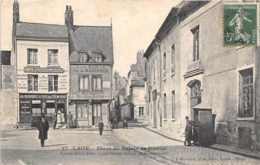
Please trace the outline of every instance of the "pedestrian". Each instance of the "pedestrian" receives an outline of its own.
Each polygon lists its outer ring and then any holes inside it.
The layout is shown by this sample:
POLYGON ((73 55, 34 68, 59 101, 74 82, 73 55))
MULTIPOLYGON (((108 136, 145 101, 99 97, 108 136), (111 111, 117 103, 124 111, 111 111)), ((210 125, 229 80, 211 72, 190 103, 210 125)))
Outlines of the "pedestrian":
POLYGON ((63 107, 61 110, 61 122, 64 123, 65 123, 65 113, 63 107))
POLYGON ((57 128, 56 127, 57 121, 57 115, 55 111, 53 114, 53 129, 57 128))
POLYGON ((69 112, 68 117, 68 128, 72 128, 73 126, 72 116, 71 112, 69 112))
POLYGON ((187 141, 188 142, 188 146, 191 146, 191 142, 192 132, 192 125, 191 121, 190 121, 188 116, 185 117, 186 122, 185 133, 185 139, 184 144, 185 146, 187 141))
POLYGON ((39 137, 40 141, 41 139, 41 147, 44 147, 44 142, 48 137, 48 135, 49 125, 47 120, 45 120, 45 116, 42 116, 40 122, 38 123, 39 137))
POLYGON ((101 119, 98 126, 99 128, 99 133, 101 136, 103 131, 104 125, 101 119))
POLYGON ((117 125, 116 117, 114 117, 112 127, 113 130, 115 127, 115 125, 117 125))
POLYGON ((126 116, 123 121, 123 129, 127 129, 128 125, 126 116))
POLYGON ((57 123, 58 127, 61 126, 61 113, 60 108, 57 113, 57 123))

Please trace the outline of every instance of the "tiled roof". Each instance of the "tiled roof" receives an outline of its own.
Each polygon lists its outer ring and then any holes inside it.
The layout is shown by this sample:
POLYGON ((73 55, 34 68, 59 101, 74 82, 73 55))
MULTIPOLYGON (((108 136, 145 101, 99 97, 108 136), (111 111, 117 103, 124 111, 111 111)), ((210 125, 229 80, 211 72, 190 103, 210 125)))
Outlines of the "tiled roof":
POLYGON ((101 51, 104 57, 103 63, 113 63, 113 50, 112 31, 112 27, 108 26, 74 26, 73 30, 70 30, 69 35, 70 33, 70 62, 79 62, 79 55, 78 51, 83 50, 81 49, 87 50, 87 53, 91 56, 92 56, 90 60, 87 62, 94 62, 93 52, 98 51, 96 50, 101 51))
POLYGON ((16 28, 16 34, 17 38, 38 38, 42 39, 47 38, 63 38, 68 40, 68 32, 65 26, 65 25, 44 24, 42 23, 36 23, 18 22, 16 28))

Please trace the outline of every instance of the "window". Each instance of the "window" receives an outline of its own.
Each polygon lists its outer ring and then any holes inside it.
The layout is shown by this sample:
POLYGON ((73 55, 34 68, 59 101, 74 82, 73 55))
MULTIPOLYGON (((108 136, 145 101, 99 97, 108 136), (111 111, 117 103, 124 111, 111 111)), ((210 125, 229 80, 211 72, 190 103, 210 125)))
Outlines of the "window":
POLYGON ((143 116, 144 114, 144 107, 139 107, 139 116, 143 116))
POLYGON ((28 91, 38 91, 38 75, 28 75, 28 91))
POLYGON ((51 91, 58 91, 58 76, 56 75, 49 75, 48 78, 48 90, 51 91))
POLYGON ((253 85, 253 69, 251 68, 238 72, 240 73, 239 82, 239 112, 238 116, 241 117, 252 117, 253 115, 253 90, 254 92, 253 85))
POLYGON ((175 91, 173 90, 171 94, 172 94, 172 119, 176 118, 175 117, 175 91))
POLYGON ((167 116, 167 101, 166 94, 164 94, 164 117, 166 120, 167 116))
POLYGON ((80 62, 87 62, 88 61, 88 57, 87 53, 83 52, 81 52, 80 55, 80 62))
POLYGON ((41 109, 41 100, 32 100, 32 115, 35 116, 41 116, 41 112, 42 114, 41 109))
POLYGON ((55 100, 46 100, 46 108, 47 114, 46 115, 48 116, 52 116, 55 112, 55 100))
POLYGON ((171 72, 175 72, 175 46, 174 44, 171 48, 171 72))
POLYGON ((38 62, 37 58, 38 50, 36 49, 27 49, 27 64, 38 64, 38 62))
POLYGON ((195 61, 199 60, 199 26, 196 27, 191 30, 193 34, 193 61, 195 61))
POLYGON ((102 62, 103 58, 102 60, 102 53, 100 52, 96 52, 94 53, 95 55, 95 62, 102 62))
POLYGON ((58 65, 58 50, 54 49, 52 50, 48 50, 48 65, 58 65))
POLYGON ((77 104, 76 107, 77 115, 76 113, 76 118, 79 119, 88 119, 89 113, 89 108, 88 104, 77 104))
POLYGON ((101 117, 101 104, 93 104, 93 116, 97 117, 101 117))
POLYGON ((82 90, 89 90, 89 76, 85 75, 81 76, 79 78, 79 89, 82 90))
POLYGON ((164 53, 163 56, 163 70, 166 70, 166 53, 164 53))
POLYGON ((95 90, 101 90, 102 88, 102 80, 101 76, 93 76, 92 80, 93 78, 92 85, 92 89, 95 90))

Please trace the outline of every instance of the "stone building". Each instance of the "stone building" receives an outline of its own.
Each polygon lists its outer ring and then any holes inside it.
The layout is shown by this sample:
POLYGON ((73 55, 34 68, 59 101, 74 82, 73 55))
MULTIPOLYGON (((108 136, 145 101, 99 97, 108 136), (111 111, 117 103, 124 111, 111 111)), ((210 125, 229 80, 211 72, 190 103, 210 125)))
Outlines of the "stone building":
POLYGON ((166 132, 170 133, 174 138, 184 139, 183 135, 185 124, 185 115, 195 122, 198 132, 199 141, 205 140, 209 143, 215 142, 247 149, 259 149, 260 136, 259 127, 259 117, 260 113, 259 104, 260 97, 259 92, 259 56, 260 50, 259 46, 223 46, 224 39, 222 22, 224 16, 223 9, 225 2, 221 1, 201 2, 184 1, 172 9, 153 40, 144 55, 147 59, 146 85, 147 103, 149 110, 150 126, 160 128, 166 132), (160 68, 160 73, 155 69, 160 68))
POLYGON ((19 3, 14 0, 13 35, 13 51, 15 59, 18 99, 18 106, 19 112, 17 118, 19 123, 31 123, 32 126, 35 126, 41 115, 45 115, 47 120, 52 120, 52 115, 59 110, 61 111, 62 121, 64 124, 66 121, 66 116, 68 105, 68 101, 67 101, 69 90, 69 56, 68 52, 69 46, 68 33, 66 27, 63 25, 58 25, 38 23, 33 23, 23 22, 19 20, 19 3))
POLYGON ((112 26, 79 26, 73 24, 73 12, 71 6, 67 6, 65 14, 65 24, 68 30, 69 40, 70 82, 69 110, 77 120, 80 127, 93 126, 98 124, 101 119, 106 126, 109 122, 109 113, 108 104, 112 97, 112 84, 113 64, 114 62, 113 55, 112 26))

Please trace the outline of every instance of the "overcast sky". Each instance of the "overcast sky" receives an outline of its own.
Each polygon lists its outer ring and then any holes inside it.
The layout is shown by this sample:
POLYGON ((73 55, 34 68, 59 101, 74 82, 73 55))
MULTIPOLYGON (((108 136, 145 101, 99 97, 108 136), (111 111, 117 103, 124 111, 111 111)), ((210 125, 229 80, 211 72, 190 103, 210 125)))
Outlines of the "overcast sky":
MULTIPOLYGON (((179 0, 18 0, 20 7, 20 21, 27 22, 31 22, 55 24, 64 24, 64 16, 66 5, 71 5, 74 12, 74 24, 77 25, 104 26, 110 26, 110 18, 112 18, 113 32, 114 56, 114 70, 118 70, 121 76, 126 76, 130 68, 130 65, 136 63, 136 54, 138 50, 146 50, 161 25, 173 6, 176 5, 179 0)), ((1 37, 0 50, 11 50, 12 8, 13 0, 1 0, 1 30, 1 37)))

